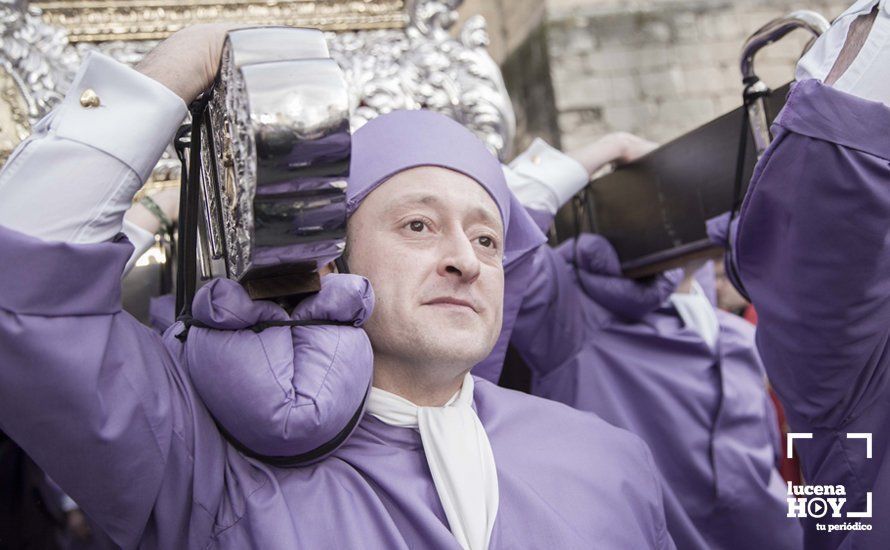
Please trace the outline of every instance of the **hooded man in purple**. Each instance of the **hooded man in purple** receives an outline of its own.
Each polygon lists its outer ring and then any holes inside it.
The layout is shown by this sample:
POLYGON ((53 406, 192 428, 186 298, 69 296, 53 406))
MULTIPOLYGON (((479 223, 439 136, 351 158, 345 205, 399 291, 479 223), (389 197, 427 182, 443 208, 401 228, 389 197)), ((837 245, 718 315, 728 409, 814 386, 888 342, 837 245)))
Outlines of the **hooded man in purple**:
MULTIPOLYGON (((539 277, 528 287, 510 341, 531 372, 531 393, 600 415, 604 420, 640 435, 649 444, 664 480, 667 527, 678 547, 693 549, 745 549, 755 546, 774 549, 797 549, 803 546, 799 520, 787 517, 785 487, 775 463, 780 450, 775 412, 766 390, 766 375, 754 345, 754 327, 741 318, 716 310, 712 302, 715 289, 713 270, 697 261, 688 265, 676 291, 662 294, 622 276, 618 256, 608 242, 598 235, 583 234, 560 245, 551 269, 568 272, 557 289, 543 284, 550 279, 539 277), (581 311, 581 315, 569 316, 566 304, 581 311)), ((600 146, 591 145, 565 155, 538 141, 511 165, 507 181, 524 205, 535 208, 538 222, 548 226, 558 208, 587 184, 589 174, 599 169, 600 146), (525 162, 530 153, 538 162, 525 162)))
POLYGON ((293 312, 295 317, 336 315, 365 327, 272 327, 257 334, 246 326, 287 314, 272 304, 247 301, 242 288, 224 279, 208 285, 197 298, 193 314, 211 328, 193 328, 184 346, 175 336, 182 328, 178 322, 161 338, 121 311, 119 276, 133 247, 117 235, 124 210, 184 115, 184 104, 211 82, 224 33, 214 26, 174 34, 140 65, 141 75, 97 54, 90 56, 63 103, 12 156, 0 177, 4 207, 0 213, 0 282, 0 424, 122 547, 187 548, 669 548, 658 480, 649 452, 638 438, 565 406, 501 389, 467 372, 489 355, 501 332, 505 278, 511 262, 543 242, 506 188, 497 162, 472 135, 452 121, 426 112, 396 113, 371 122, 354 136, 354 171, 350 182, 349 263, 356 275, 325 276, 322 292, 293 312), (366 394, 374 368, 367 413, 340 448, 322 450, 311 465, 285 469, 245 456, 223 436, 201 399, 220 388, 193 386, 189 375, 201 369, 240 368, 258 384, 275 384, 282 397, 280 410, 264 410, 257 416, 283 415, 290 432, 306 431, 303 448, 269 446, 264 452, 282 456, 314 449, 331 438, 330 426, 346 427, 366 394), (82 210, 98 196, 105 198, 98 210, 82 210))
POLYGON ((758 312, 757 344, 773 386, 784 405, 791 430, 799 434, 793 443, 810 490, 804 495, 801 487, 789 487, 789 512, 804 518, 807 548, 890 548, 890 432, 886 429, 890 418, 890 205, 890 82, 886 76, 890 62, 890 1, 857 1, 817 42, 798 67, 798 80, 773 126, 774 140, 757 165, 733 231, 731 265, 737 288, 750 297, 758 312), (817 499, 814 490, 824 493, 829 489, 843 500, 838 509, 802 508, 817 499))
MULTIPOLYGON (((531 393, 595 413, 612 424, 639 434, 650 447, 665 482, 665 505, 668 529, 678 547, 691 549, 802 548, 802 534, 798 520, 786 517, 785 487, 777 467, 779 436, 773 406, 767 393, 765 373, 754 345, 754 327, 742 318, 715 309, 700 284, 687 273, 688 293, 676 292, 660 306, 635 319, 614 300, 594 300, 598 290, 582 291, 582 286, 603 286, 593 276, 580 270, 578 283, 561 290, 577 301, 584 314, 581 326, 557 336, 562 344, 559 354, 543 355, 537 326, 525 322, 522 309, 513 332, 513 344, 532 372, 531 393)), ((599 236, 581 235, 577 247, 572 240, 558 248, 569 266, 597 256, 605 260, 600 270, 619 276, 617 257, 609 245, 599 236)), ((696 277, 705 279, 713 273, 703 268, 696 277)))

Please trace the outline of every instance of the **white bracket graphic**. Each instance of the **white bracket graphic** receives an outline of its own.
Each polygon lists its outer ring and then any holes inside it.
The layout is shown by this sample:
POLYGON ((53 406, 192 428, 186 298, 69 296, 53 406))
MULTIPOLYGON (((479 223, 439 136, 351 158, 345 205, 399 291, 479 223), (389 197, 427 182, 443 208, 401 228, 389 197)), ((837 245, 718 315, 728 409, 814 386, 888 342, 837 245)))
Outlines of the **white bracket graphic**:
MULTIPOLYGON (((813 433, 809 433, 799 432, 801 433, 788 432, 787 434, 786 455, 788 459, 793 459, 793 441, 796 439, 813 439, 813 433)), ((870 438, 869 440, 869 446, 870 444, 870 438)))
POLYGON ((872 492, 868 491, 866 494, 866 510, 863 512, 847 512, 846 516, 850 518, 872 518, 872 492))
POLYGON ((872 459, 872 433, 847 433, 847 439, 866 439, 866 459, 872 459))
MULTIPOLYGON (((795 439, 813 439, 813 433, 799 432, 800 433, 789 432, 787 435, 787 450, 786 454, 789 459, 793 458, 793 443, 795 439)), ((847 512, 846 516, 850 518, 872 518, 872 491, 866 492, 866 510, 862 512, 847 512)), ((847 433, 847 439, 864 439, 866 443, 866 459, 871 459, 873 454, 872 451, 872 433, 847 433)))
MULTIPOLYGON (((847 439, 866 439, 866 459, 872 459, 872 433, 847 433, 847 439)), ((870 491, 866 493, 866 510, 863 512, 848 512, 846 517, 857 518, 872 518, 872 492, 870 491)))

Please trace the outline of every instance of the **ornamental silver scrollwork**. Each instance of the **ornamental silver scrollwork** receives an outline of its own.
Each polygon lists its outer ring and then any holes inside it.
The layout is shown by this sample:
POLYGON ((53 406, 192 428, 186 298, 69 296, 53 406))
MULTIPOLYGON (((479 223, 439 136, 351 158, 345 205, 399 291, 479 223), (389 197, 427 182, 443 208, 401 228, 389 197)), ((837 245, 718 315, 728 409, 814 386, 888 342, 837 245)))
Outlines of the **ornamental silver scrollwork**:
POLYGON ((382 30, 342 33, 328 36, 331 55, 340 64, 352 92, 351 119, 354 130, 378 115, 397 109, 430 109, 454 118, 476 133, 494 153, 503 159, 509 158, 515 130, 515 116, 498 67, 487 52, 488 38, 484 20, 480 15, 467 19, 456 39, 449 33, 456 21, 459 1, 417 1, 410 25, 403 31, 382 30))
MULTIPOLYGON (((350 121, 353 131, 376 116, 393 110, 427 108, 450 116, 473 131, 502 159, 509 158, 515 131, 515 117, 499 69, 487 52, 488 38, 484 19, 480 16, 470 17, 456 34, 452 34, 462 0, 418 0, 410 4, 409 22, 406 27, 326 33, 331 55, 343 69, 350 94, 350 121)), ((68 30, 46 23, 40 9, 23 0, 0 2, 0 106, 0 161, 62 99, 87 51, 100 51, 124 63, 135 64, 157 44, 157 40, 136 40, 89 42, 69 40, 68 30)), ((178 164, 171 150, 166 153, 152 174, 152 181, 164 181, 178 179, 178 164)))

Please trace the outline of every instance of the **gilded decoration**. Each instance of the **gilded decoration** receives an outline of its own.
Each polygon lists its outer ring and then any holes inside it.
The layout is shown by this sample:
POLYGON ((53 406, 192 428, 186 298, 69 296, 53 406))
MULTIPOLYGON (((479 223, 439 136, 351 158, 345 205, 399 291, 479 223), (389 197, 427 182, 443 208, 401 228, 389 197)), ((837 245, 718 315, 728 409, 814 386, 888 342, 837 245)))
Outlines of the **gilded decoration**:
POLYGON ((10 153, 19 142, 27 137, 30 132, 30 123, 28 117, 28 110, 24 96, 21 91, 21 87, 17 85, 11 74, 0 68, 0 162, 5 162, 10 153))
POLYGON ((362 29, 403 28, 408 22, 405 2, 400 0, 270 0, 263 2, 231 0, 55 0, 31 2, 34 6, 41 9, 44 21, 51 25, 68 29, 70 43, 118 40, 154 40, 163 38, 187 25, 205 22, 235 22, 247 25, 277 24, 337 31, 362 29))

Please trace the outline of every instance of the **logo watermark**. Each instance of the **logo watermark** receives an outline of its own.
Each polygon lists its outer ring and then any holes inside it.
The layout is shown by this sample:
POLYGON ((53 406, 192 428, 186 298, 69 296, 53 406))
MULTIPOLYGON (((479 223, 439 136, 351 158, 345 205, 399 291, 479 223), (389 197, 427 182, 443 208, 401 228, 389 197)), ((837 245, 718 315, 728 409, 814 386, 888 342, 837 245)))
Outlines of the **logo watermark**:
MULTIPOLYGON (((788 480, 787 487, 788 518, 830 518, 835 520, 840 518, 855 519, 872 517, 872 491, 866 493, 866 510, 849 510, 847 506, 847 491, 845 485, 796 485, 788 480)), ((830 523, 815 523, 817 530, 830 532, 837 531, 869 531, 873 528, 870 523, 859 521, 834 521, 830 523)), ((866 459, 872 459, 872 433, 847 433, 847 439, 865 439, 866 459)), ((813 433, 787 433, 787 458, 793 458, 793 440, 798 439, 813 439, 813 433)))

